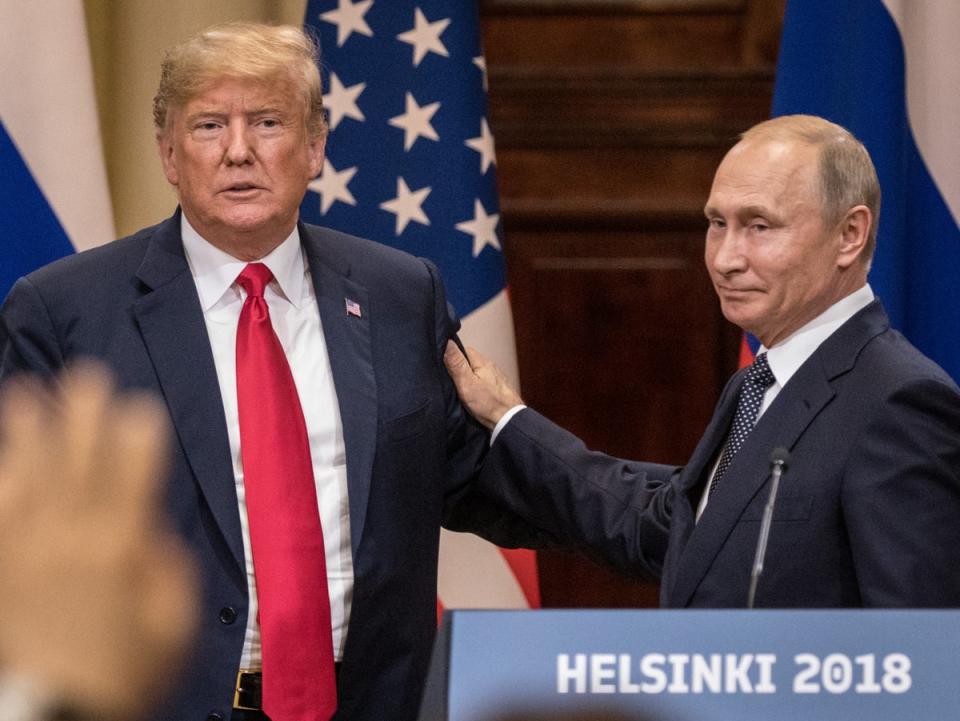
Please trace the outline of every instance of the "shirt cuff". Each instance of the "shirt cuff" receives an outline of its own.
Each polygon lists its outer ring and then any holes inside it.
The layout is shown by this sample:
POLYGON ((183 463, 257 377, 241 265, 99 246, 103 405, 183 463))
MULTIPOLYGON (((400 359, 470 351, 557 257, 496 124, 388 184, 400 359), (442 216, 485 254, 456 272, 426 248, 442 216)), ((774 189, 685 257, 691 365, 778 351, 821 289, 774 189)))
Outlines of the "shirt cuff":
POLYGON ((501 431, 513 417, 517 413, 527 407, 525 404, 520 404, 513 407, 506 412, 496 424, 492 432, 490 440, 491 447, 501 431))

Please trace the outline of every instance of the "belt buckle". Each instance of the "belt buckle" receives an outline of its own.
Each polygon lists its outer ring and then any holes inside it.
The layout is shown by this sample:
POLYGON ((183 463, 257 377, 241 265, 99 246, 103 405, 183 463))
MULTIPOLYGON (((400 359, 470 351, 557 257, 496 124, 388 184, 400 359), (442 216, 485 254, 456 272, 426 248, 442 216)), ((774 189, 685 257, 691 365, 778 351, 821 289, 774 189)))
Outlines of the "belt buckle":
POLYGON ((233 709, 247 711, 262 711, 262 705, 252 706, 244 705, 241 700, 241 691, 252 691, 252 689, 244 689, 242 685, 245 676, 260 676, 261 672, 257 671, 242 669, 238 671, 235 684, 235 689, 233 701, 233 709))

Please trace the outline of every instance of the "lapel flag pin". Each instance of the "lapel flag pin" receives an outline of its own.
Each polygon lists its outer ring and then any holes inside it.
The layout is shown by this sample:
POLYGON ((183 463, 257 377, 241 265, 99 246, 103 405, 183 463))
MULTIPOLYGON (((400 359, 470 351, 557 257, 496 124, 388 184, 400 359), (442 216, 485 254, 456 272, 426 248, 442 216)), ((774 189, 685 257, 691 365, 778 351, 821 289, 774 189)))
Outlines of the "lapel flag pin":
POLYGON ((344 298, 345 304, 346 314, 361 318, 362 316, 361 308, 358 302, 348 298, 344 298))

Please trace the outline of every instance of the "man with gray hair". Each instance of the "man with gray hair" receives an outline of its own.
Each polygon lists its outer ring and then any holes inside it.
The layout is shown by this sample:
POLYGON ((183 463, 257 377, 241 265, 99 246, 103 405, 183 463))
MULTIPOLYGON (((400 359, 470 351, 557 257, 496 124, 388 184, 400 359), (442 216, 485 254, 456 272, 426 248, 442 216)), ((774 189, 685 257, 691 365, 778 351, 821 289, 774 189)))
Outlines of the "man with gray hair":
POLYGON ((463 411, 442 363, 443 348, 456 331, 435 266, 382 245, 298 222, 299 204, 323 165, 326 130, 315 44, 298 28, 232 23, 209 29, 166 53, 154 106, 157 143, 164 172, 180 204, 172 218, 106 246, 64 259, 18 280, 0 313, 0 379, 22 371, 49 376, 78 357, 95 357, 111 370, 122 389, 146 389, 163 398, 176 438, 166 495, 173 523, 196 555, 203 584, 196 644, 176 692, 138 715, 165 720, 306 721, 409 721, 416 715, 436 622, 435 595, 440 524, 456 516, 459 529, 480 523, 483 507, 464 498, 488 442, 486 431, 463 411))
POLYGON ((726 319, 758 337, 763 344, 752 366, 736 374, 723 391, 713 417, 685 468, 617 459, 587 450, 581 441, 525 406, 494 367, 471 348, 467 358, 448 343, 446 364, 468 409, 494 431, 495 439, 480 476, 480 487, 544 530, 629 574, 647 573, 660 578, 663 607, 741 607, 746 605, 761 518, 771 483, 771 451, 784 447, 791 457, 781 482, 755 605, 769 607, 883 607, 960 606, 960 576, 954 567, 960 542, 960 391, 947 374, 890 328, 886 314, 867 283, 880 203, 879 183, 867 151, 848 131, 821 118, 791 115, 764 122, 747 131, 718 166, 706 208, 705 262, 726 319))

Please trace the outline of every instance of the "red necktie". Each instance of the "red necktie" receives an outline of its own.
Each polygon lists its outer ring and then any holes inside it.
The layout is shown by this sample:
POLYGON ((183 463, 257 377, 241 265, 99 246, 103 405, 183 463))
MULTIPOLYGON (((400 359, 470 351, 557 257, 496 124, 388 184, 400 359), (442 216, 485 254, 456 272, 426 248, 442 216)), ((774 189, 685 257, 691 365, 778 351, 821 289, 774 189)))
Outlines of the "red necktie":
POLYGON ((262 706, 272 721, 329 721, 336 709, 336 690, 331 623, 324 550, 309 443, 299 398, 286 357, 272 326, 263 290, 274 276, 264 264, 248 264, 236 281, 248 293, 238 322, 236 353, 238 404, 245 493, 258 598, 262 649, 262 706))

